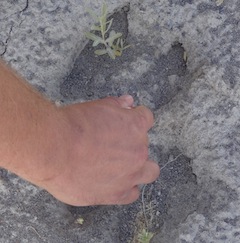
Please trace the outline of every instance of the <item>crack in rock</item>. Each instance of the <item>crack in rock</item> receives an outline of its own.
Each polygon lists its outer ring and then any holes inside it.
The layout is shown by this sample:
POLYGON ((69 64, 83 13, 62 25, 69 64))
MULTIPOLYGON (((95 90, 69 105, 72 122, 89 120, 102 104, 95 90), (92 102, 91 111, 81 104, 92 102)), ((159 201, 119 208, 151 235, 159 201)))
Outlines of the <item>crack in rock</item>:
POLYGON ((24 12, 28 9, 29 5, 29 0, 26 0, 26 4, 24 8, 19 12, 20 14, 24 12))
POLYGON ((22 10, 17 11, 9 15, 2 18, 0 18, 0 22, 1 21, 8 19, 9 19, 15 15, 18 15, 19 16, 26 11, 29 7, 29 0, 26 0, 26 3, 22 10))
POLYGON ((0 56, 3 56, 7 51, 8 44, 11 38, 12 30, 13 32, 13 26, 15 25, 11 25, 7 38, 5 41, 5 43, 3 43, 5 47, 3 53, 0 54, 0 56))
MULTIPOLYGON (((3 44, 4 48, 3 52, 0 55, 1 57, 4 56, 4 55, 7 51, 9 42, 11 38, 11 35, 13 31, 14 24, 12 24, 9 31, 7 38, 6 39, 4 44, 4 42, 0 42, 3 44)), ((10 16, 18 15, 18 18, 20 18, 20 15, 26 11, 28 9, 29 5, 29 0, 26 0, 26 3, 22 10, 19 11, 14 13, 15 14, 13 14, 10 16)), ((19 24, 18 27, 20 27, 24 21, 24 19, 22 19, 19 24)))

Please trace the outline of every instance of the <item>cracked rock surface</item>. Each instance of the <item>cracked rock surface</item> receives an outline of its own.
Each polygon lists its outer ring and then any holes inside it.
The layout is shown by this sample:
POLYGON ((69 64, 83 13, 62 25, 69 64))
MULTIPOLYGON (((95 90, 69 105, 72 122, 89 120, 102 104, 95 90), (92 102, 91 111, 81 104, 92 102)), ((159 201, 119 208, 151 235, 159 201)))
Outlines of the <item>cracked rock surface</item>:
POLYGON ((115 61, 110 60, 107 56, 95 57, 93 45, 85 39, 84 31, 88 31, 93 21, 85 11, 89 7, 98 12, 102 1, 67 0, 51 1, 2 0, 0 4, 0 55, 34 86, 54 101, 68 103, 96 99, 110 95, 133 94, 137 104, 145 104, 154 111, 156 122, 150 133, 150 156, 157 160, 162 168, 161 176, 155 183, 143 187, 142 196, 136 203, 126 206, 76 208, 65 205, 57 201, 47 193, 4 170, 0 170, 0 242, 49 242, 53 243, 78 242, 100 242, 104 243, 121 242, 139 242, 138 234, 147 227, 154 235, 151 242, 162 243, 213 243, 240 243, 240 115, 239 110, 240 84, 240 2, 236 0, 223 1, 207 0, 145 0, 120 1, 105 0, 115 21, 114 28, 122 32, 127 42, 133 45, 115 61), (78 223, 78 219, 84 219, 83 224, 78 223))

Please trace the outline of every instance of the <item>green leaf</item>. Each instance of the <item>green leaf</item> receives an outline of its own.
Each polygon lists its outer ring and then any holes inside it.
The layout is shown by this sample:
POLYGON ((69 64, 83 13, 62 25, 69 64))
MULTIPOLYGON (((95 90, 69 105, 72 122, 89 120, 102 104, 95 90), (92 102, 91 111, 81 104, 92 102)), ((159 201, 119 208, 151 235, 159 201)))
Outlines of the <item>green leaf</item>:
POLYGON ((92 33, 88 32, 85 33, 85 34, 87 38, 93 41, 101 41, 102 39, 98 36, 92 33))
POLYGON ((112 30, 109 35, 109 37, 113 36, 117 33, 113 30, 112 30))
POLYGON ((76 222, 78 224, 83 225, 84 221, 85 220, 81 217, 77 219, 76 222))
POLYGON ((99 26, 93 25, 91 28, 91 30, 96 31, 101 31, 101 27, 99 26))
POLYGON ((119 46, 121 38, 117 39, 116 47, 117 46, 119 46))
POLYGON ((107 27, 106 20, 106 16, 101 16, 99 19, 100 24, 101 28, 101 31, 103 35, 106 33, 106 25, 107 27))
POLYGON ((107 16, 107 6, 105 1, 102 6, 102 16, 107 16))
POLYGON ((128 45, 122 48, 122 50, 124 50, 132 46, 130 45, 128 45))
POLYGON ((103 39, 99 38, 99 39, 94 41, 93 43, 93 47, 95 47, 100 44, 104 44, 105 43, 103 39))
POLYGON ((95 54, 100 56, 101 55, 107 54, 108 53, 106 49, 98 49, 100 50, 96 50, 95 53, 95 54))
POLYGON ((115 59, 116 57, 114 52, 111 48, 107 48, 107 52, 110 57, 110 58, 115 59))
POLYGON ((122 38, 121 37, 120 44, 121 49, 123 49, 124 45, 124 42, 122 38))
POLYGON ((111 20, 107 22, 108 27, 107 28, 105 32, 106 33, 109 31, 112 25, 113 21, 113 19, 111 19, 111 20))
POLYGON ((107 10, 108 12, 107 7, 107 6, 105 2, 104 2, 102 6, 102 13, 100 17, 99 16, 99 21, 101 26, 101 30, 103 35, 106 33, 107 19, 107 13, 108 15, 107 10))
POLYGON ((142 232, 139 233, 138 238, 139 243, 150 243, 151 239, 153 238, 154 234, 150 232, 145 229, 143 229, 142 232))
POLYGON ((112 32, 111 31, 109 38, 108 37, 106 41, 110 47, 111 46, 112 46, 114 41, 122 36, 122 33, 115 33, 115 34, 112 32))

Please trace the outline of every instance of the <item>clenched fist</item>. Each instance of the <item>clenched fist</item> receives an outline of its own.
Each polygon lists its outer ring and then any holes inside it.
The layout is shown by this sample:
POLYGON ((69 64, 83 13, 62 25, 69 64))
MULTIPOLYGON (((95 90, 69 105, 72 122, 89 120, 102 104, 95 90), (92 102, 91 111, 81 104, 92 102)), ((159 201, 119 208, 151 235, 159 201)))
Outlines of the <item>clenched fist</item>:
POLYGON ((0 101, 1 105, 0 112, 0 166, 13 172, 23 178, 45 189, 59 200, 68 204, 78 206, 112 204, 127 204, 136 200, 139 196, 138 185, 152 182, 159 176, 159 166, 148 158, 148 138, 147 133, 153 124, 153 116, 150 110, 142 106, 133 107, 133 98, 129 96, 115 97, 58 108, 35 91, 10 69, 4 63, 0 62, 0 101))
POLYGON ((147 133, 153 124, 153 116, 151 112, 143 106, 132 108, 133 100, 131 96, 124 96, 119 98, 106 98, 101 100, 68 106, 60 109, 61 120, 55 121, 58 123, 59 131, 63 135, 57 149, 51 152, 61 155, 50 162, 57 164, 56 168, 49 180, 43 180, 41 185, 58 199, 69 204, 78 206, 89 205, 112 204, 127 204, 136 200, 139 196, 139 190, 138 185, 152 182, 159 176, 159 166, 148 158, 148 138, 147 133))

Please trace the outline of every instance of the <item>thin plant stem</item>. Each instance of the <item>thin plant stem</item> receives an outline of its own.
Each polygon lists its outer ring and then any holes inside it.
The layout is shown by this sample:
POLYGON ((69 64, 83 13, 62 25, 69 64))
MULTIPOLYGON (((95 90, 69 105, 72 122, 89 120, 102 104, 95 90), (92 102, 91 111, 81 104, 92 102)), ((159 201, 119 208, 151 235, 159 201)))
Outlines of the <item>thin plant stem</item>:
POLYGON ((179 157, 183 155, 182 153, 180 154, 172 160, 168 162, 162 167, 161 166, 161 171, 169 164, 176 161, 179 157))
MULTIPOLYGON (((145 184, 142 189, 141 199, 142 201, 142 206, 144 218, 145 224, 147 231, 149 228, 148 221, 146 213, 146 207, 144 198, 145 190, 147 185, 145 184)), ((179 157, 183 155, 182 153, 181 153, 172 160, 166 163, 161 169, 161 172, 165 167, 166 169, 166 166, 173 162, 175 162, 179 157)))

